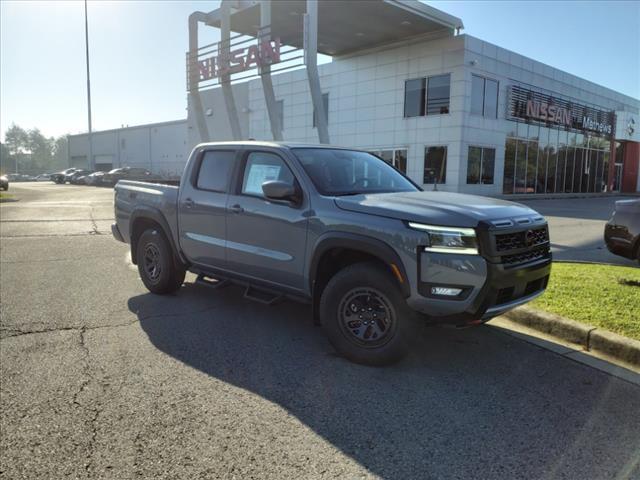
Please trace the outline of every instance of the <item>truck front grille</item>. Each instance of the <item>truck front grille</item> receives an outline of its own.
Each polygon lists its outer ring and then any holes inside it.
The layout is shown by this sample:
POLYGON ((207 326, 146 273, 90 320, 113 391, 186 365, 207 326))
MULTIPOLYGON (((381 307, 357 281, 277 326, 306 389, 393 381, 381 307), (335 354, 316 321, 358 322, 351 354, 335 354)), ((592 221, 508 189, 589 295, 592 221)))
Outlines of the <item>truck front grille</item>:
POLYGON ((502 256, 501 259, 502 263, 506 266, 514 266, 536 260, 547 257, 549 252, 549 248, 545 246, 524 252, 502 256))
POLYGON ((546 226, 540 228, 525 230, 517 232, 495 235, 496 250, 500 252, 530 247, 533 247, 547 243, 549 241, 548 230, 546 226))
POLYGON ((539 224, 528 227, 522 226, 508 228, 490 229, 485 236, 481 235, 482 249, 483 254, 491 263, 500 263, 506 268, 515 268, 519 266, 551 257, 549 233, 547 224, 539 224))

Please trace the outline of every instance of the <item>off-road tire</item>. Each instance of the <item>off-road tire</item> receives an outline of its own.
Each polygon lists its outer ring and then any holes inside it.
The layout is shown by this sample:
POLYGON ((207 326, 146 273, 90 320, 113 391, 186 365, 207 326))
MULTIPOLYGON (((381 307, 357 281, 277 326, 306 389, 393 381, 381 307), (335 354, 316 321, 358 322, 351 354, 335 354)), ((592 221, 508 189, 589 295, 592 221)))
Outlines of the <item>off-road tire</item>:
POLYGON ((362 364, 379 366, 395 363, 406 355, 412 338, 419 330, 419 322, 416 315, 408 306, 392 274, 381 265, 371 262, 364 262, 351 265, 341 270, 332 277, 323 291, 320 301, 319 310, 320 321, 330 342, 339 353, 351 361, 362 364), (380 333, 380 319, 383 315, 390 321, 378 338, 362 339, 358 336, 370 332, 380 333), (365 312, 367 305, 374 305, 373 312, 365 312), (370 317, 378 310, 378 317, 374 319, 370 317), (366 298, 371 299, 372 294, 374 302, 362 300, 366 298), (368 320, 369 326, 361 325, 368 320), (353 324, 360 327, 352 328, 353 324), (373 326, 373 319, 377 324, 373 326))
POLYGON ((160 294, 166 294, 174 292, 180 288, 184 281, 186 270, 176 259, 171 247, 164 234, 159 229, 148 229, 142 233, 137 242, 137 264, 140 277, 148 290, 153 293, 160 294))

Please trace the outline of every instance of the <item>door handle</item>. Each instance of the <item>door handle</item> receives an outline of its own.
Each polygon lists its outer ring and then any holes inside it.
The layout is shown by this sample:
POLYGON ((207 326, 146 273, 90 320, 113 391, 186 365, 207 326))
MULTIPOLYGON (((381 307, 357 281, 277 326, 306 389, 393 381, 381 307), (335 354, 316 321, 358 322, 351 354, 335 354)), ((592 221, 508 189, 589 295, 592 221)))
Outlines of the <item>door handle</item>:
POLYGON ((191 208, 194 206, 195 202, 190 198, 188 198, 184 200, 184 206, 187 208, 191 208))
POLYGON ((238 204, 237 204, 228 208, 228 212, 238 214, 244 212, 244 208, 242 207, 238 204))

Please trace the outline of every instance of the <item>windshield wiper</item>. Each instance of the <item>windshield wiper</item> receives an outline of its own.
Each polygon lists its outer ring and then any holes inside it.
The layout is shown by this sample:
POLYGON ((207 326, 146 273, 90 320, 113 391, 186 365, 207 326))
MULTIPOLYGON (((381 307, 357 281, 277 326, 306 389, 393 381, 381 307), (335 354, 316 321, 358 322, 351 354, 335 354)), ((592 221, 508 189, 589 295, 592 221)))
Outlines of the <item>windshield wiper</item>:
POLYGON ((350 191, 352 192, 346 192, 334 193, 334 196, 351 196, 364 194, 367 192, 350 191))

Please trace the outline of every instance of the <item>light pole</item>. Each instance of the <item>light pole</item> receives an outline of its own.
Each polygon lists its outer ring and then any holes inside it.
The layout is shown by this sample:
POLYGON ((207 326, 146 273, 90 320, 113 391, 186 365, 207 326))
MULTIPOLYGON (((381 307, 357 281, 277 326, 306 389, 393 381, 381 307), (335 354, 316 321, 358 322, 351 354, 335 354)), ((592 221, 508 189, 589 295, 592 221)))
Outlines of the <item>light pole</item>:
POLYGON ((86 57, 87 90, 88 121, 88 135, 89 151, 88 168, 92 170, 95 169, 93 156, 92 135, 92 126, 91 103, 90 77, 89 60, 89 48, 88 25, 87 0, 84 1, 85 17, 85 35, 86 57))

